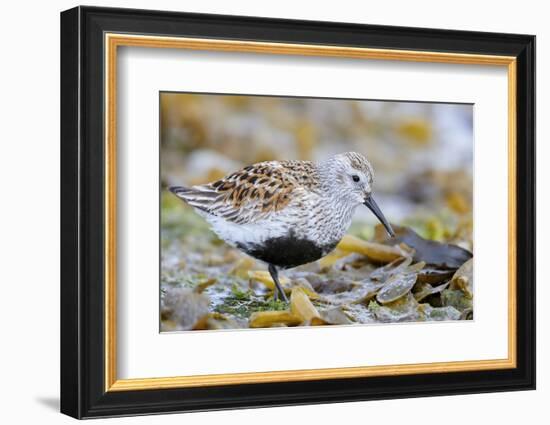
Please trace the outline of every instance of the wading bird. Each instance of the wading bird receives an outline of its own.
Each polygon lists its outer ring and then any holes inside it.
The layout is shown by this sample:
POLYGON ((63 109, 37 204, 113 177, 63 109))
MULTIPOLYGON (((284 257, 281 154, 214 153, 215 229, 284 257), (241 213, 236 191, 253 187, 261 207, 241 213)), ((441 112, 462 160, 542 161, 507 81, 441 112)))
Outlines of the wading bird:
POLYGON ((349 228, 354 212, 359 205, 366 205, 381 222, 392 238, 394 233, 372 196, 373 168, 363 155, 353 152, 348 152, 333 156, 321 162, 292 160, 263 162, 248 166, 215 182, 189 187, 176 186, 170 187, 170 191, 190 205, 209 222, 214 232, 225 242, 266 263, 277 289, 273 296, 277 300, 277 291, 287 303, 287 299, 278 277, 278 269, 287 269, 318 260, 333 250, 349 228))

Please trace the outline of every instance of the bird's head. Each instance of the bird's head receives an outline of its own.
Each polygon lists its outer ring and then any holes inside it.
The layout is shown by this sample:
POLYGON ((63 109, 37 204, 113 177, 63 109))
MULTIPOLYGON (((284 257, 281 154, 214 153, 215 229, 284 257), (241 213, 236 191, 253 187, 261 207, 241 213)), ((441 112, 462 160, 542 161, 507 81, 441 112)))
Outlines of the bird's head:
POLYGON ((332 157, 321 164, 324 171, 325 178, 329 180, 331 184, 328 190, 333 191, 330 195, 351 206, 357 206, 361 204, 367 206, 384 226, 388 234, 393 238, 394 234, 392 227, 386 219, 372 196, 373 188, 374 172, 372 167, 368 160, 361 154, 353 152, 346 152, 332 157))

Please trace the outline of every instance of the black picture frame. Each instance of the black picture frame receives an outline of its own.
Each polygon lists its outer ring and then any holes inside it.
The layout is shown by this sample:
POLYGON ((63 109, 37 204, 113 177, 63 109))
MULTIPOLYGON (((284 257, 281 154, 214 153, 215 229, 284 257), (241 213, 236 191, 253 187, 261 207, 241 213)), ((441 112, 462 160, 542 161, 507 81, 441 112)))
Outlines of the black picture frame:
POLYGON ((77 7, 61 13, 61 403, 61 412, 79 418, 306 404, 535 389, 535 37, 530 35, 490 33, 276 19, 89 7, 77 7), (104 291, 104 144, 104 32, 130 33, 287 43, 302 43, 322 45, 513 56, 517 58, 517 305, 517 367, 512 369, 288 382, 111 392, 105 392, 104 291))

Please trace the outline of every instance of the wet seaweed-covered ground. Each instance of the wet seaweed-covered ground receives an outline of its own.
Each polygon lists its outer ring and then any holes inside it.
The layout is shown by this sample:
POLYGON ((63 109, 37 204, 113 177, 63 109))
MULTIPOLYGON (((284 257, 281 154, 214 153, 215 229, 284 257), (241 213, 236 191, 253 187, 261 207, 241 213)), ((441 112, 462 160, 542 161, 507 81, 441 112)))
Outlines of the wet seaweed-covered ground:
MULTIPOLYGON (((344 325, 380 323, 455 320, 473 319, 473 259, 470 251, 459 246, 424 238, 409 227, 396 226, 397 238, 388 241, 381 226, 374 228, 356 223, 333 252, 319 261, 283 272, 281 282, 290 299, 290 304, 274 299, 274 285, 264 265, 221 241, 212 233, 203 219, 169 193, 162 195, 163 206, 161 248, 161 331, 174 331, 292 326, 344 325)), ((426 233, 431 226, 419 227, 417 222, 416 227, 426 233)))

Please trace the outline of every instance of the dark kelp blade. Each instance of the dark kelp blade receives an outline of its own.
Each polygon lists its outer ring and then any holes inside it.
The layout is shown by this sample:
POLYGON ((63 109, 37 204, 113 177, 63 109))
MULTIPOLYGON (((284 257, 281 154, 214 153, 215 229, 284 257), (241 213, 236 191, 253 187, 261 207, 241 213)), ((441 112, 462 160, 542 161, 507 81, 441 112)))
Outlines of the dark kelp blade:
POLYGON ((429 266, 442 269, 455 270, 474 256, 467 250, 456 245, 450 244, 424 239, 410 228, 403 226, 393 226, 396 236, 392 238, 388 238, 383 227, 379 225, 376 229, 376 239, 389 245, 394 245, 403 243, 415 250, 413 258, 415 262, 423 261, 429 266))

